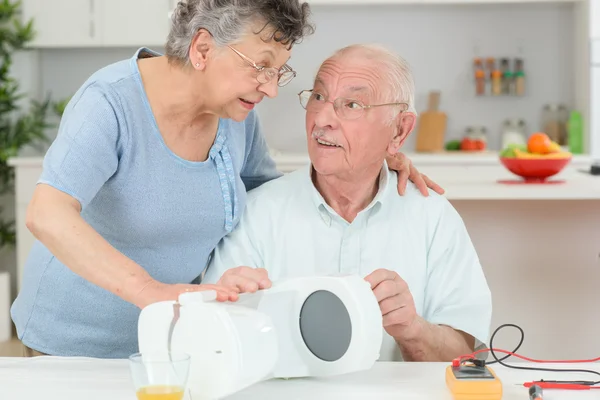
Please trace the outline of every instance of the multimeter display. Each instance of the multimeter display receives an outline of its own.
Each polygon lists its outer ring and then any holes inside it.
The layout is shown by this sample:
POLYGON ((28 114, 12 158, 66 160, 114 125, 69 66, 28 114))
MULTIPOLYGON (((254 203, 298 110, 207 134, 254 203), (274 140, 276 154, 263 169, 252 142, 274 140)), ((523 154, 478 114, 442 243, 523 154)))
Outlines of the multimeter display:
POLYGON ((461 366, 457 367, 452 367, 452 371, 456 379, 495 379, 494 375, 486 367, 472 366, 461 366))

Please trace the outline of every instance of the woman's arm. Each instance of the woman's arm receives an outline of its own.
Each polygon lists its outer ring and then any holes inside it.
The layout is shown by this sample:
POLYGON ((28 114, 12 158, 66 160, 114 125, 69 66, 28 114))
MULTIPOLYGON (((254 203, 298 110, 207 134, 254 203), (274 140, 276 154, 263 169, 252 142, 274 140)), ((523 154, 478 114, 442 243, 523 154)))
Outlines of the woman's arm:
POLYGON ((163 284, 155 280, 139 265, 114 248, 81 217, 81 205, 75 198, 51 186, 38 183, 27 211, 26 225, 35 237, 46 246, 53 255, 75 273, 87 280, 105 289, 140 308, 155 302, 166 300, 176 300, 180 293, 187 291, 208 290, 215 290, 219 301, 236 300, 238 295, 228 289, 214 285, 163 284))

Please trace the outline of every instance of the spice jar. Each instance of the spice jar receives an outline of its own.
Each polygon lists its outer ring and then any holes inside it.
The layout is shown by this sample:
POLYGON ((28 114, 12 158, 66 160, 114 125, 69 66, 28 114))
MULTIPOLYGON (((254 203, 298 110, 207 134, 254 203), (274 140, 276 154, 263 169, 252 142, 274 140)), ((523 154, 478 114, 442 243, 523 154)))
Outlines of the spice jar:
POLYGON ((496 96, 502 95, 502 72, 499 70, 494 70, 492 73, 492 94, 496 96))
POLYGON ((566 145, 567 135, 566 124, 568 117, 567 108, 561 104, 548 104, 543 107, 542 122, 542 131, 547 134, 550 139, 560 145, 566 145))
POLYGON ((523 96, 525 92, 525 76, 523 63, 523 59, 515 59, 515 77, 514 75, 515 82, 515 94, 518 96, 523 96))

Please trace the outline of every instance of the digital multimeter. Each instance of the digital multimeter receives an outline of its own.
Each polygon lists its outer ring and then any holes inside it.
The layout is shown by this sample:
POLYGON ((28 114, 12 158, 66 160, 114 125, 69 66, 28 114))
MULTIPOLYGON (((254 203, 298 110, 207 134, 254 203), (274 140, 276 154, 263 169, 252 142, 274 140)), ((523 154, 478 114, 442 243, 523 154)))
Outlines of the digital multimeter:
POLYGON ((502 384, 492 369, 486 366, 481 366, 463 365, 455 366, 449 365, 446 369, 446 383, 455 400, 501 400, 502 396, 502 384))

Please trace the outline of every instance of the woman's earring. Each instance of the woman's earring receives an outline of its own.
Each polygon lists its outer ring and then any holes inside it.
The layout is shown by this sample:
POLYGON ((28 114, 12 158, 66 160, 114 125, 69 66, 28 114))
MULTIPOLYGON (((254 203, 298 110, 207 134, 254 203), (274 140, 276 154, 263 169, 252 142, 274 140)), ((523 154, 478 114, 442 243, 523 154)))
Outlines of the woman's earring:
POLYGON ((195 65, 197 69, 198 68, 200 67, 200 63, 196 63, 195 65))

